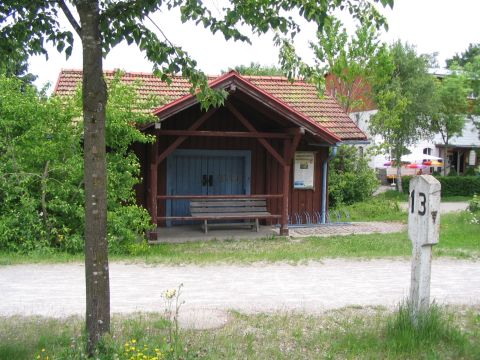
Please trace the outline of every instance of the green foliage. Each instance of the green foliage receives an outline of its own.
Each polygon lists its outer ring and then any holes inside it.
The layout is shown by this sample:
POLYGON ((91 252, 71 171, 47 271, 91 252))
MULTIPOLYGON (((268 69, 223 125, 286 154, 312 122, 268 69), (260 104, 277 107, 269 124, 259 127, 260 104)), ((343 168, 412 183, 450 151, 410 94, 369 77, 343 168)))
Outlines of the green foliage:
MULTIPOLYGON (((473 98, 468 99, 471 101, 471 113, 475 115, 480 115, 480 54, 472 59, 469 63, 467 63, 463 69, 466 73, 466 75, 469 81, 472 92, 473 98)), ((477 127, 480 128, 480 122, 477 121, 477 127)))
MULTIPOLYGON (((437 178, 441 184, 441 197, 458 196, 472 196, 480 193, 480 176, 442 176, 437 178)), ((410 176, 406 176, 401 179, 404 183, 404 193, 409 193, 409 183, 411 178, 410 176)))
POLYGON ((468 47, 465 51, 460 54, 456 53, 453 57, 446 60, 446 64, 448 68, 451 68, 456 66, 460 66, 462 67, 471 62, 475 57, 480 56, 480 43, 474 44, 470 43, 468 47))
POLYGON ((448 173, 447 176, 454 177, 458 176, 458 174, 456 170, 452 167, 448 173))
POLYGON ((351 221, 405 221, 406 217, 405 212, 401 210, 397 201, 385 199, 378 197, 372 197, 364 201, 341 207, 342 210, 347 212, 350 216, 351 221))
POLYGON ((473 166, 467 166, 465 172, 464 171, 464 176, 476 176, 477 174, 475 170, 475 167, 473 166))
POLYGON ((472 199, 469 203, 469 211, 472 212, 480 212, 480 196, 478 196, 475 194, 474 194, 472 199))
POLYGON ((350 37, 340 21, 334 19, 333 21, 325 26, 324 32, 317 32, 318 44, 312 43, 310 45, 315 52, 317 64, 321 73, 332 74, 334 78, 329 86, 335 89, 335 96, 347 113, 363 105, 364 99, 362 96, 368 96, 365 92, 369 90, 368 85, 371 77, 374 73, 377 61, 377 57, 384 49, 379 43, 377 29, 370 23, 364 23, 356 29, 354 36, 350 37))
MULTIPOLYGON (((472 224, 480 225, 480 197, 479 197, 475 194, 471 200, 470 200, 468 209, 469 213, 469 223, 472 224)), ((480 246, 480 240, 478 245, 480 246)))
MULTIPOLYGON (((279 1, 258 0, 246 2, 228 2, 219 16, 216 9, 199 1, 187 1, 175 0, 164 2, 146 0, 130 1, 109 1, 103 0, 94 2, 93 8, 98 5, 99 9, 98 25, 102 39, 102 46, 104 55, 108 54, 114 47, 123 41, 137 46, 153 64, 155 73, 168 83, 172 74, 182 73, 192 84, 191 91, 201 90, 197 94, 205 108, 222 105, 228 93, 209 89, 207 76, 197 69, 197 63, 186 51, 165 38, 161 38, 145 24, 146 20, 152 22, 162 35, 160 28, 149 16, 156 11, 169 11, 175 8, 179 9, 182 22, 192 21, 214 33, 221 33, 226 40, 232 40, 250 43, 250 35, 246 33, 244 25, 253 30, 253 34, 260 35, 272 30, 279 35, 286 35, 292 40, 300 30, 299 24, 287 13, 296 11, 305 21, 314 23, 321 32, 325 24, 331 22, 336 10, 348 11, 351 17, 361 22, 370 22, 379 27, 385 24, 385 20, 373 3, 393 7, 393 0, 381 0, 352 2, 347 0, 318 2, 312 1, 303 2, 283 0, 279 1)), ((0 50, 6 49, 11 39, 16 39, 25 53, 48 55, 45 47, 45 43, 51 43, 60 52, 64 52, 68 59, 72 52, 75 38, 71 30, 65 30, 58 20, 61 12, 65 15, 77 34, 81 34, 81 26, 75 18, 73 6, 78 11, 83 2, 32 2, 28 0, 4 0, 0 9, 0 50)))
MULTIPOLYGON (((459 55, 458 52, 453 58, 446 60, 448 69, 460 70, 460 73, 465 77, 472 92, 472 96, 469 97, 469 113, 476 115, 480 115, 480 43, 476 44, 470 44, 466 50, 459 55)), ((476 123, 479 127, 480 124, 476 123)))
POLYGON ((19 42, 15 39, 9 38, 0 43, 0 74, 10 77, 17 77, 27 84, 32 83, 38 77, 28 72, 28 54, 19 42))
POLYGON ((359 155, 357 147, 344 145, 338 148, 337 154, 330 163, 329 180, 329 200, 331 206, 338 206, 341 204, 350 204, 364 200, 370 197, 377 186, 378 182, 374 170, 368 166, 368 161, 363 155, 359 155))
MULTIPOLYGON (((275 66, 268 66, 262 65, 258 63, 251 62, 250 65, 237 65, 232 69, 243 75, 267 76, 280 76, 284 75, 283 70, 275 66)), ((231 67, 229 70, 225 71, 222 70, 222 74, 227 72, 231 70, 231 67)))
POLYGON ((442 137, 444 144, 448 146, 450 138, 457 135, 461 136, 464 125, 466 115, 469 109, 468 97, 472 90, 469 87, 469 79, 463 74, 456 71, 437 82, 437 88, 436 92, 437 100, 437 110, 432 117, 432 127, 433 131, 440 133, 442 137))
MULTIPOLYGON (((386 145, 392 149, 394 158, 399 159, 405 154, 405 149, 432 132, 430 120, 437 110, 437 103, 435 94, 436 86, 435 80, 428 72, 429 57, 417 55, 413 46, 396 42, 385 52, 379 61, 379 65, 373 81, 373 92, 378 111, 370 120, 370 130, 373 135, 382 135, 386 145)), ((401 189, 401 180, 397 184, 401 189)))
MULTIPOLYGON (((82 132, 81 113, 78 106, 80 94, 74 99, 48 98, 29 86, 25 87, 21 81, 11 78, 0 77, 0 199, 0 250, 26 252, 42 249, 54 249, 75 253, 83 250, 84 209, 82 132)), ((153 121, 149 114, 139 110, 151 107, 150 101, 139 101, 134 88, 122 85, 118 75, 109 85, 110 101, 107 107, 107 145, 111 151, 107 154, 109 220, 108 225, 110 248, 113 253, 128 251, 136 241, 142 241, 141 235, 149 226, 149 217, 145 210, 136 206, 133 187, 139 180, 139 162, 129 147, 133 142, 146 142, 150 139, 132 124, 153 121)))

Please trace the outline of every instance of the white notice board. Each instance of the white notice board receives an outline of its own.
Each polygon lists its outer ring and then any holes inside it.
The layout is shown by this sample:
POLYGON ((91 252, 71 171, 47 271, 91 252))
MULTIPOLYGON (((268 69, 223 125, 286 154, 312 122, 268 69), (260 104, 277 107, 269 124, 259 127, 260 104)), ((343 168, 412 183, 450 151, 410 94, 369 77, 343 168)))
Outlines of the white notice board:
POLYGON ((314 189, 315 159, 315 152, 296 152, 294 160, 294 189, 314 189))

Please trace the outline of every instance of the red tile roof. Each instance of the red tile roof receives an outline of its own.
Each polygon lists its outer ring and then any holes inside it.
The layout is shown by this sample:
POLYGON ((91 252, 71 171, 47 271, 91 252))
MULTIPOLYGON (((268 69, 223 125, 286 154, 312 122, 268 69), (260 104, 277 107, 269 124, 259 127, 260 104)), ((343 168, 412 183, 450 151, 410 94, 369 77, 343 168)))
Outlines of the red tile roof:
MULTIPOLYGON (((235 73, 236 77, 249 84, 294 113, 299 114, 309 122, 317 124, 319 130, 329 133, 342 140, 365 140, 366 136, 349 117, 334 98, 330 96, 318 97, 316 89, 314 85, 301 81, 290 82, 287 78, 274 76, 243 76, 235 73)), ((188 95, 190 85, 186 79, 179 77, 174 77, 171 85, 161 81, 158 77, 150 73, 138 73, 126 72, 121 79, 126 83, 132 83, 140 81, 140 85, 138 89, 140 96, 145 97, 154 94, 163 97, 167 102, 167 107, 172 102, 177 102, 188 95)), ((73 95, 82 78, 82 70, 61 70, 54 92, 58 95, 73 95)), ((113 78, 115 71, 105 71, 106 80, 113 78)), ((220 78, 210 77, 209 79, 214 82, 220 78)), ((156 112, 162 111, 160 107, 156 112)))

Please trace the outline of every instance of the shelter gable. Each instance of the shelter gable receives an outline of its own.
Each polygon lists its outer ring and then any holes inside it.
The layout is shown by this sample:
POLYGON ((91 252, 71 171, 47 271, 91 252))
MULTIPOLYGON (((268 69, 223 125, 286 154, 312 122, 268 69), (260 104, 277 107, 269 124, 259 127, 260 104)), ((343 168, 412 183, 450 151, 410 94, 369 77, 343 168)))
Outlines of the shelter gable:
MULTIPOLYGON (((244 76, 231 72, 218 77, 209 77, 212 87, 233 77, 247 87, 250 83, 251 88, 267 97, 285 110, 309 123, 316 124, 319 132, 323 130, 326 134, 330 134, 331 142, 347 140, 365 140, 366 136, 349 117, 334 98, 327 95, 320 97, 314 85, 300 80, 290 82, 286 77, 266 76, 244 76)), ((138 93, 145 98, 152 95, 157 95, 167 101, 167 107, 171 106, 185 98, 191 98, 191 105, 196 101, 190 94, 190 83, 182 77, 173 77, 171 84, 163 83, 160 78, 150 73, 123 72, 122 81, 132 84, 139 81, 138 93)), ((55 94, 61 96, 73 95, 78 85, 82 80, 82 70, 62 70, 54 90, 55 94)), ((106 80, 112 79, 118 71, 105 71, 106 80)))

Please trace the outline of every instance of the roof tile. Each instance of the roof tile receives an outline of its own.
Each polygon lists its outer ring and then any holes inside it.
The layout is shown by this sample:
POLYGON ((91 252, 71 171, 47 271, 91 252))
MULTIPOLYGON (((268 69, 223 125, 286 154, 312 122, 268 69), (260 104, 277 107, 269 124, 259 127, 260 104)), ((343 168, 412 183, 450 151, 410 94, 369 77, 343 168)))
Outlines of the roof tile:
MULTIPOLYGON (((324 128, 343 140, 366 139, 365 135, 348 116, 333 97, 326 95, 320 98, 314 85, 298 80, 291 82, 286 78, 271 76, 241 76, 242 78, 281 101, 294 110, 301 113, 306 117, 318 123, 324 128)), ((141 73, 127 72, 123 74, 122 80, 127 83, 139 82, 138 94, 142 97, 147 97, 153 94, 160 96, 168 102, 172 102, 188 94, 190 85, 186 79, 179 77, 174 77, 170 86, 158 77, 150 73, 141 73)), ((61 70, 54 93, 62 96, 74 94, 82 79, 82 70, 61 70)), ((106 82, 114 77, 116 71, 105 71, 106 82)), ((214 80, 215 76, 208 79, 214 80)))

